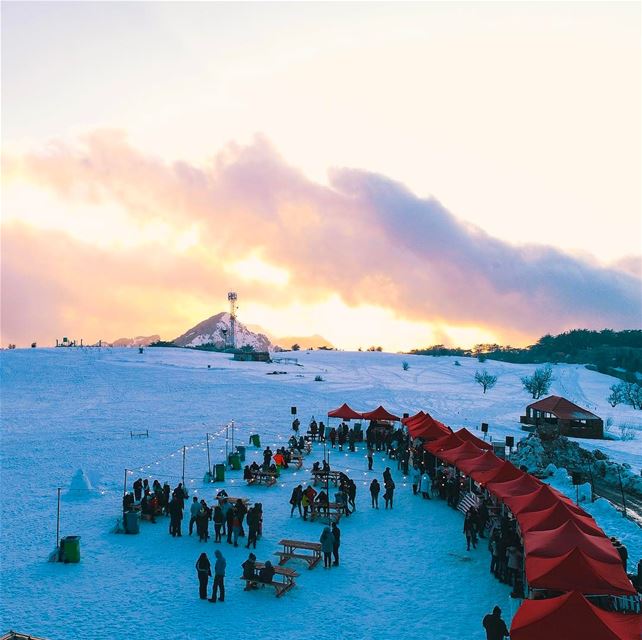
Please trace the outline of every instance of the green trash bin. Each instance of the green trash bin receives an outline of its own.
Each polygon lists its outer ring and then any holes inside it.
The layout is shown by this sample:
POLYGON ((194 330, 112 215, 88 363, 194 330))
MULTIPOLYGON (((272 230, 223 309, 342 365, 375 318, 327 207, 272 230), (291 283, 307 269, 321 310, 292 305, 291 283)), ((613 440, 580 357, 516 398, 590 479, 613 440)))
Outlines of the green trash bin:
POLYGON ((244 446, 236 446, 236 449, 238 453, 241 462, 245 462, 246 458, 246 447, 244 446))
POLYGON ((129 511, 124 514, 124 518, 125 530, 127 534, 138 534, 140 531, 140 523, 141 517, 139 513, 135 511, 129 511))
POLYGON ((80 560, 80 536, 68 536, 61 539, 62 561, 66 563, 78 563, 80 560))
POLYGON ((230 453, 228 457, 229 466, 230 466, 232 470, 240 470, 241 468, 241 462, 240 457, 238 453, 230 453))
POLYGON ((225 464, 221 463, 215 465, 215 481, 219 482, 220 481, 221 482, 225 480, 225 464))
POLYGON ((261 446, 260 438, 259 434, 252 434, 250 437, 250 443, 254 446, 258 448, 262 447, 261 446))

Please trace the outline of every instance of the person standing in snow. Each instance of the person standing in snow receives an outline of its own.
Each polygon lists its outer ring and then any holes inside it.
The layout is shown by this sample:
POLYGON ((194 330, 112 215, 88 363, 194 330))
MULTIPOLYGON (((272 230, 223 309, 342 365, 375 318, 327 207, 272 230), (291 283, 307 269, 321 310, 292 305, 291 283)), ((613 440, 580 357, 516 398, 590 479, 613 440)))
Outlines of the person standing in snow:
POLYGON ((334 559, 333 566, 339 566, 339 554, 340 540, 341 532, 336 522, 333 522, 331 531, 334 538, 333 547, 333 553, 334 559))
POLYGON ((384 494, 385 506, 386 509, 390 508, 391 510, 393 507, 393 501, 395 485, 391 478, 385 485, 385 490, 384 494))
POLYGON ((509 632, 505 623, 501 617, 501 609, 496 605, 493 610, 492 614, 488 614, 483 618, 482 625, 486 631, 487 640, 502 640, 506 637, 509 637, 509 632))
POLYGON ((191 536, 193 532, 193 527, 197 520, 199 514, 201 510, 201 506, 196 496, 194 496, 192 505, 190 507, 189 535, 191 536))
POLYGON ((421 477, 420 483, 420 487, 419 491, 424 499, 431 499, 430 492, 431 494, 431 487, 432 483, 429 474, 425 471, 421 477))
POLYGON ((373 466, 373 452, 371 448, 369 446, 367 454, 368 466, 368 471, 372 470, 373 466))
POLYGON ((329 527, 325 527, 321 535, 320 540, 324 557, 324 568, 331 568, 332 562, 332 554, 334 546, 334 537, 329 527))
POLYGON ((303 495, 303 489, 300 483, 292 492, 290 500, 290 504, 292 505, 291 512, 291 518, 293 514, 295 509, 297 508, 301 517, 302 515, 302 510, 301 503, 303 495))
POLYGON ((383 480, 385 486, 389 481, 392 481, 391 471, 389 467, 386 467, 386 468, 383 473, 383 480))
POLYGON ((467 544, 467 551, 470 551, 470 546, 472 541, 473 548, 476 548, 477 541, 476 528, 476 524, 474 514, 469 510, 465 516, 464 522, 463 531, 465 535, 467 544))
POLYGON ((220 602, 224 602, 225 591, 224 584, 225 571, 226 567, 226 562, 220 550, 215 551, 216 560, 215 565, 213 586, 211 598, 208 600, 211 602, 216 603, 217 599, 217 590, 220 602))
POLYGON ((206 553, 201 553, 197 561, 196 566, 199 583, 199 595, 200 599, 207 599, 207 590, 209 578, 211 575, 211 565, 206 553))
POLYGON ((250 508, 247 514, 248 534, 248 541, 246 547, 248 549, 252 543, 254 549, 256 549, 257 538, 258 536, 259 522, 260 512, 255 506, 250 508))
POLYGON ((370 489, 372 504, 372 508, 378 509, 378 498, 380 491, 380 484, 376 478, 372 480, 370 485, 370 489))
POLYGON ((221 543, 221 529, 224 522, 224 518, 222 510, 220 506, 216 505, 214 508, 213 518, 214 524, 215 534, 215 538, 214 543, 221 543))
POLYGON ((170 534, 174 537, 182 537, 181 528, 181 523, 183 516, 183 507, 180 501, 175 497, 172 498, 169 504, 170 524, 170 534))
POLYGON ((140 501, 142 497, 142 490, 143 486, 142 479, 138 478, 133 484, 134 493, 136 502, 140 502, 140 501))

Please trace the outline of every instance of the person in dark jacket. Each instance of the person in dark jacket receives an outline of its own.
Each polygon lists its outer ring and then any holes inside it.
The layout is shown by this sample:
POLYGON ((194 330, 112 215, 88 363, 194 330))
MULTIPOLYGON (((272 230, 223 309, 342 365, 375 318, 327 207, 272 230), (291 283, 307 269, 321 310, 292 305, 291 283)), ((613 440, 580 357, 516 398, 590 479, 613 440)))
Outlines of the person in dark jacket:
POLYGON ((264 567, 259 570, 258 578, 260 582, 267 583, 271 583, 275 573, 275 571, 270 561, 269 560, 265 562, 264 567))
POLYGON ((372 508, 378 509, 378 498, 380 491, 380 484, 376 478, 372 480, 370 485, 370 489, 372 504, 372 508))
POLYGON ((333 549, 333 553, 334 559, 333 566, 339 566, 339 552, 341 531, 336 523, 332 523, 331 530, 334 538, 333 549))
POLYGON ((131 492, 127 493, 123 496, 123 512, 125 512, 130 511, 134 503, 134 494, 131 492))
POLYGON ((248 535, 248 541, 246 547, 248 549, 253 543, 253 548, 256 549, 257 538, 258 534, 260 513, 256 507, 251 507, 247 513, 248 535))
POLYGON ((224 520, 223 512, 220 506, 218 505, 214 506, 213 518, 215 533, 215 538, 214 543, 221 543, 221 530, 224 520))
POLYGON ((143 486, 142 479, 140 478, 135 481, 134 480, 133 486, 135 497, 136 502, 140 501, 142 496, 143 486))
POLYGON ((373 452, 371 448, 368 448, 367 456, 368 464, 368 470, 372 470, 373 466, 373 452))
POLYGON ((509 637, 509 632, 505 623, 501 617, 501 609, 496 605, 493 610, 492 614, 488 614, 483 618, 482 625, 486 631, 487 640, 502 640, 506 637, 509 637))
POLYGON ((256 588, 256 581, 257 577, 256 572, 256 556, 252 553, 250 553, 248 559, 241 565, 243 569, 243 578, 246 579, 246 587, 243 589, 247 591, 256 588))
POLYGON ((386 509, 390 508, 391 510, 393 507, 393 501, 395 485, 391 478, 389 481, 385 483, 385 490, 384 494, 385 506, 386 509))
POLYGON ((169 516, 169 506, 171 491, 170 485, 166 481, 162 487, 163 501, 163 505, 165 514, 169 516))
POLYGON ((471 542, 474 548, 476 548, 477 542, 476 517, 473 509, 469 509, 465 516, 463 528, 467 543, 467 551, 470 551, 471 542))
POLYGON ((386 467, 386 468, 383 473, 383 477, 384 485, 390 481, 392 481, 391 471, 389 467, 386 467))
POLYGON ((224 602, 225 591, 224 586, 224 579, 226 566, 226 562, 221 552, 217 549, 215 552, 216 559, 214 573, 214 577, 212 595, 209 601, 215 603, 217 600, 217 590, 220 602, 224 602))
POLYGON ((227 543, 232 544, 233 526, 235 519, 238 520, 235 507, 230 507, 226 514, 227 536, 227 543))
POLYGON ((291 512, 291 518, 293 514, 296 507, 299 512, 300 516, 302 516, 302 509, 301 502, 303 494, 302 484, 299 484, 292 492, 290 500, 290 504, 292 505, 291 512))
POLYGON ((181 502, 174 497, 173 497, 169 503, 170 525, 170 534, 174 537, 181 537, 181 523, 183 516, 183 508, 181 502))
POLYGON ((207 599, 207 591, 209 576, 211 576, 211 565, 206 553, 201 553, 197 561, 196 566, 199 583, 199 595, 200 599, 207 599))

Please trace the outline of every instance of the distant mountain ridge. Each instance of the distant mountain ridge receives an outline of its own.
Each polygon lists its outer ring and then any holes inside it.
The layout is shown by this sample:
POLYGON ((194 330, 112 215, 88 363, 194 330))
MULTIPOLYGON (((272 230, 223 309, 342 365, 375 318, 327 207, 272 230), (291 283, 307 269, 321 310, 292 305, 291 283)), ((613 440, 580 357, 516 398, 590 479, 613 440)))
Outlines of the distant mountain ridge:
MULTIPOLYGON (((230 327, 230 314, 226 312, 221 312, 199 323, 172 341, 175 345, 183 347, 195 347, 210 344, 223 350, 231 344, 230 327)), ((246 346, 250 346, 256 351, 274 351, 274 346, 268 337, 261 333, 255 333, 237 320, 235 324, 235 345, 237 349, 246 346)))
POLYGON ((247 327, 253 331, 265 335, 269 338, 273 345, 277 345, 284 350, 289 350, 293 344, 297 344, 303 349, 313 348, 314 349, 322 348, 335 349, 335 345, 319 334, 315 334, 307 336, 295 336, 277 337, 264 329, 258 325, 251 324, 247 327))
POLYGON ((160 340, 160 336, 156 334, 149 336, 138 336, 134 338, 120 338, 112 342, 112 347, 132 347, 147 346, 151 344, 160 340))

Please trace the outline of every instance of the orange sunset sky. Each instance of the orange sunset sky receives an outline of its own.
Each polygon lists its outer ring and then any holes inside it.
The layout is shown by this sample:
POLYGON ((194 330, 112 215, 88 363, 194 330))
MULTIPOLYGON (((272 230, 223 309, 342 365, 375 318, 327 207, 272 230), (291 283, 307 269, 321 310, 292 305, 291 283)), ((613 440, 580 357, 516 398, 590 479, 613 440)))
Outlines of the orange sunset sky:
POLYGON ((239 293, 239 319, 278 336, 320 334, 342 349, 376 344, 393 351, 439 343, 464 346, 490 341, 518 345, 571 328, 640 328, 642 311, 640 3, 64 3, 2 3, 2 343, 50 345, 64 335, 90 342, 157 333, 170 340, 205 318, 226 309, 229 289, 239 293))

